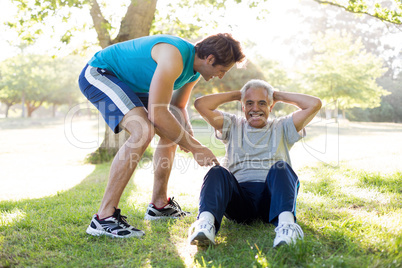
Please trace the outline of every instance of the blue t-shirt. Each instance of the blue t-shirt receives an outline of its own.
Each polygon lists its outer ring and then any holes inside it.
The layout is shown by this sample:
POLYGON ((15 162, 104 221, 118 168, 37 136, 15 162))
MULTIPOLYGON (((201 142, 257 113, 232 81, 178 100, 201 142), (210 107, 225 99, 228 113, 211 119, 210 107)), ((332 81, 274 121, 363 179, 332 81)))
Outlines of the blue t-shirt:
POLYGON ((200 75, 198 72, 194 72, 193 68, 195 52, 194 45, 183 39, 178 37, 166 35, 156 35, 154 36, 147 36, 119 43, 112 45, 96 53, 88 63, 91 66, 108 70, 114 73, 120 80, 124 82, 135 92, 149 92, 150 86, 157 64, 152 58, 151 51, 154 46, 159 43, 168 43, 178 48, 182 56, 183 62, 183 70, 181 74, 174 83, 174 90, 181 88, 186 84, 197 80, 200 75))

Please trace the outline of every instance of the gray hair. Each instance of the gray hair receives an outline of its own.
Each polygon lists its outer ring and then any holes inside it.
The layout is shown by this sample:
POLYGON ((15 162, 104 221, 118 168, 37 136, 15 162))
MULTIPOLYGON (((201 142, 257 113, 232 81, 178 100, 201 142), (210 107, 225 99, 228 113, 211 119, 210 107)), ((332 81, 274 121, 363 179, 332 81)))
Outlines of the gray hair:
POLYGON ((251 88, 262 88, 266 90, 268 94, 269 104, 269 106, 271 106, 273 102, 273 93, 275 90, 270 84, 265 81, 257 79, 252 79, 245 84, 240 91, 241 91, 241 102, 243 102, 245 97, 246 91, 251 88))

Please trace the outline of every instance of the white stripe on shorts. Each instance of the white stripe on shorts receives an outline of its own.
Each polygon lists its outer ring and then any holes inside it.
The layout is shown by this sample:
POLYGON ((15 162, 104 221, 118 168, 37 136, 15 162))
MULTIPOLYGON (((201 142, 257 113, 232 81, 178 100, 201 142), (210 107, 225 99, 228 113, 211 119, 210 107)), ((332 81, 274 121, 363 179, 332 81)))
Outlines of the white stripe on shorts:
POLYGON ((88 68, 86 69, 85 76, 89 83, 99 89, 109 97, 112 101, 124 115, 128 113, 130 110, 126 105, 119 97, 113 89, 108 85, 106 84, 111 84, 116 86, 116 87, 122 91, 120 87, 119 87, 107 78, 99 74, 99 77, 100 78, 96 78, 92 75, 91 71, 93 72, 95 68, 96 73, 98 74, 96 70, 97 68, 88 65, 88 68))

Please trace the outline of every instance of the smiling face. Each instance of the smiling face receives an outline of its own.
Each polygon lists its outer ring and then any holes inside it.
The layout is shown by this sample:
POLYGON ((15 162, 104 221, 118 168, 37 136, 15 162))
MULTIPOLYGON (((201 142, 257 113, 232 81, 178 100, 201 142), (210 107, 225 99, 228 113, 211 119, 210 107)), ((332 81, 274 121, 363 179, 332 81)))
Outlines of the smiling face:
POLYGON ((264 88, 258 87, 250 87, 245 93, 242 105, 247 120, 250 126, 256 128, 260 128, 264 127, 267 123, 269 114, 269 99, 268 92, 264 88))
POLYGON ((213 55, 209 55, 204 61, 204 63, 201 68, 197 70, 206 81, 208 81, 213 78, 215 77, 219 77, 219 79, 222 79, 227 72, 233 67, 235 63, 234 62, 227 66, 219 65, 213 65, 215 61, 215 59, 213 55))

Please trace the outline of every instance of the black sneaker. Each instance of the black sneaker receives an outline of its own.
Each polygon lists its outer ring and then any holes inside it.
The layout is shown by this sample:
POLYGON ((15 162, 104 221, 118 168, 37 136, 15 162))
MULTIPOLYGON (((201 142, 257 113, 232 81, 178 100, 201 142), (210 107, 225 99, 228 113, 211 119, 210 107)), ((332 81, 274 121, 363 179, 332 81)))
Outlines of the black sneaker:
POLYGON ((120 209, 116 209, 113 215, 109 217, 103 219, 99 219, 98 215, 96 213, 93 217, 91 223, 85 232, 94 236, 99 236, 104 235, 112 237, 124 238, 131 237, 140 237, 146 234, 142 231, 137 229, 128 224, 126 220, 126 216, 120 215, 120 209))
POLYGON ((152 203, 148 206, 144 219, 147 220, 154 220, 161 219, 174 218, 174 219, 178 218, 185 217, 191 214, 190 212, 186 212, 182 210, 179 204, 175 201, 173 197, 168 199, 168 204, 161 208, 159 208, 155 207, 152 203))

